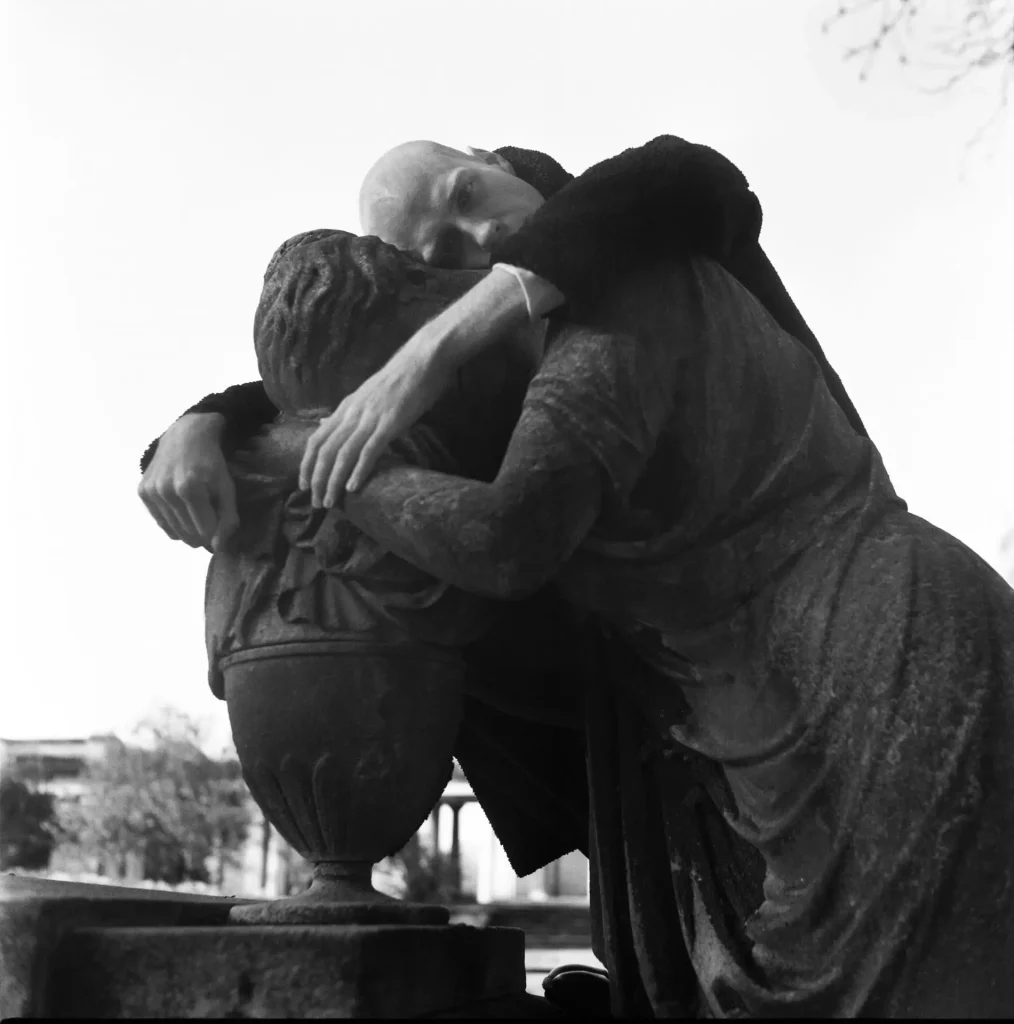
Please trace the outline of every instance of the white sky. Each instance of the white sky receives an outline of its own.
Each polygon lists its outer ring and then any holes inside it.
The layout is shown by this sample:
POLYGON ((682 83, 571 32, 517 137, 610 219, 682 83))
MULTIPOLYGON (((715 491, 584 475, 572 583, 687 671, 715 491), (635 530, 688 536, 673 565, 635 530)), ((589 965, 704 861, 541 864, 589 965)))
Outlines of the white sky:
POLYGON ((197 397, 257 376, 250 329, 263 270, 275 246, 296 232, 319 227, 357 229, 355 198, 362 173, 384 149, 413 137, 490 148, 511 144, 548 150, 572 172, 663 132, 711 144, 741 166, 764 204, 766 250, 844 380, 910 509, 948 530, 1002 570, 1001 538, 1014 524, 1012 380, 1014 360, 1009 314, 1014 214, 1010 127, 969 153, 965 144, 996 106, 996 82, 931 99, 886 67, 864 87, 839 59, 847 36, 821 36, 818 25, 835 0, 757 0, 361 2, 310 0, 10 0, 2 6, 4 139, 15 160, 4 199, 3 320, 5 383, 3 535, 6 559, 0 736, 66 736, 128 727, 155 703, 170 702, 206 720, 214 737, 227 738, 226 710, 207 690, 202 605, 207 554, 167 541, 136 498, 137 461, 146 443, 197 397))

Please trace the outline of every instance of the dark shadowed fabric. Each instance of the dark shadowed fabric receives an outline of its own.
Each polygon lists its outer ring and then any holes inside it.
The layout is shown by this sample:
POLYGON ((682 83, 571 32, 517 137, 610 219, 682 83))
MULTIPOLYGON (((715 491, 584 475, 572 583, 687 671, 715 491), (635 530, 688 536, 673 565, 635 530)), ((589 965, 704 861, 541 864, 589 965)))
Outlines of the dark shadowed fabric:
MULTIPOLYGON (((566 305, 557 316, 568 321, 594 324, 594 309, 599 296, 622 280, 663 258, 694 254, 715 258, 763 303, 776 322, 809 349, 819 364, 830 391, 858 434, 867 433, 842 383, 758 243, 762 220, 761 206, 741 171, 720 152, 667 134, 596 164, 552 193, 521 229, 501 242, 494 255, 497 261, 523 267, 552 282, 566 298, 566 305)), ((562 169, 554 160, 534 151, 501 149, 520 176, 534 185, 560 182, 562 169)))
POLYGON ((588 447, 602 466, 610 496, 601 521, 556 577, 562 596, 595 615, 611 635, 614 654, 600 675, 609 708, 588 719, 591 805, 608 968, 617 971, 619 1011, 668 1015, 681 991, 665 902, 677 912, 705 1002, 713 1015, 1011 1014, 1014 1006, 1014 591, 964 544, 909 512, 894 492, 875 446, 852 430, 806 350, 777 326, 764 308, 715 262, 697 259, 679 269, 649 273, 597 312, 609 335, 561 329, 530 388, 525 406, 550 411, 561 434, 588 447), (705 821, 693 825, 693 804, 723 809, 728 826, 766 862, 762 894, 751 890, 751 856, 736 842, 717 855, 705 821), (671 882, 655 859, 667 849, 671 882))

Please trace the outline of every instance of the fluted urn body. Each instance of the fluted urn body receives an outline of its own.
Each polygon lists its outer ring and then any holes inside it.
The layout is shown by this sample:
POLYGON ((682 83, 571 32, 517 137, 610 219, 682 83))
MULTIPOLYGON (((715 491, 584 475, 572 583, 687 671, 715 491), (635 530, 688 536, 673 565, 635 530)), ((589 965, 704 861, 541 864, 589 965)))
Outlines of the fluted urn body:
POLYGON ((226 658, 223 667, 226 697, 236 747, 250 791, 283 837, 317 868, 309 891, 284 901, 285 907, 268 905, 245 910, 246 920, 276 920, 281 912, 287 921, 395 920, 439 923, 447 917, 443 908, 392 906, 373 890, 369 877, 374 863, 398 851, 425 820, 448 781, 462 706, 462 665, 459 657, 417 644, 391 645, 347 640, 281 644, 242 651, 226 658))
MULTIPOLYGON (((462 713, 464 664, 459 648, 480 636, 496 613, 492 603, 457 590, 391 555, 349 524, 339 511, 314 509, 297 484, 300 458, 318 417, 379 367, 417 328, 476 281, 476 274, 433 271, 375 240, 327 231, 300 236, 280 248, 268 269, 255 325, 258 358, 267 393, 282 412, 274 425, 230 457, 242 526, 229 550, 212 556, 206 595, 206 627, 212 690, 226 700, 238 755, 251 792, 279 833, 316 868, 308 891, 275 902, 234 908, 232 918, 240 923, 446 922, 445 908, 408 905, 375 892, 370 881, 373 864, 404 846, 434 808, 449 777, 462 713)), ((479 478, 496 471, 527 382, 522 363, 501 357, 472 368, 397 451, 411 462, 479 478)))

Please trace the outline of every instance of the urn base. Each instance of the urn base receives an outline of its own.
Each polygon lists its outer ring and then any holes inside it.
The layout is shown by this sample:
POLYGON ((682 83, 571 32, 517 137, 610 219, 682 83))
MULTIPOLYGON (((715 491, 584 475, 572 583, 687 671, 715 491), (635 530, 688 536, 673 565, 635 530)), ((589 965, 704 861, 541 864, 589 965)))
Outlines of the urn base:
POLYGON ((374 889, 370 880, 371 866, 325 863, 315 865, 313 882, 305 891, 296 895, 275 900, 231 907, 229 918, 233 924, 282 925, 445 925, 449 922, 449 909, 439 905, 412 903, 395 899, 374 889))

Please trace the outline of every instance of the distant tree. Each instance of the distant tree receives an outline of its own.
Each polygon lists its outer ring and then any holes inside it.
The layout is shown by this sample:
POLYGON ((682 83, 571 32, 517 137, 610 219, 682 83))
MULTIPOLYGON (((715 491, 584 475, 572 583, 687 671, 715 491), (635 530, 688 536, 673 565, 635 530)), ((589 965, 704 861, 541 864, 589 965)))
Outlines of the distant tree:
POLYGON ((281 895, 285 896, 294 895, 305 890, 312 881, 313 865, 299 854, 286 840, 276 833, 276 841, 279 845, 281 865, 281 895))
POLYGON ((69 838, 84 854, 120 865, 119 874, 129 858, 141 861, 145 878, 176 884, 187 880, 202 881, 221 880, 225 865, 233 862, 249 831, 249 799, 237 760, 214 760, 200 749, 200 729, 185 715, 166 708, 156 718, 142 723, 138 731, 146 741, 143 745, 109 746, 106 757, 89 768, 83 799, 64 813, 62 823, 69 838))
POLYGON ((0 780, 0 869, 23 868, 32 870, 45 869, 48 865, 59 829, 52 795, 37 791, 12 774, 5 774, 0 780))

